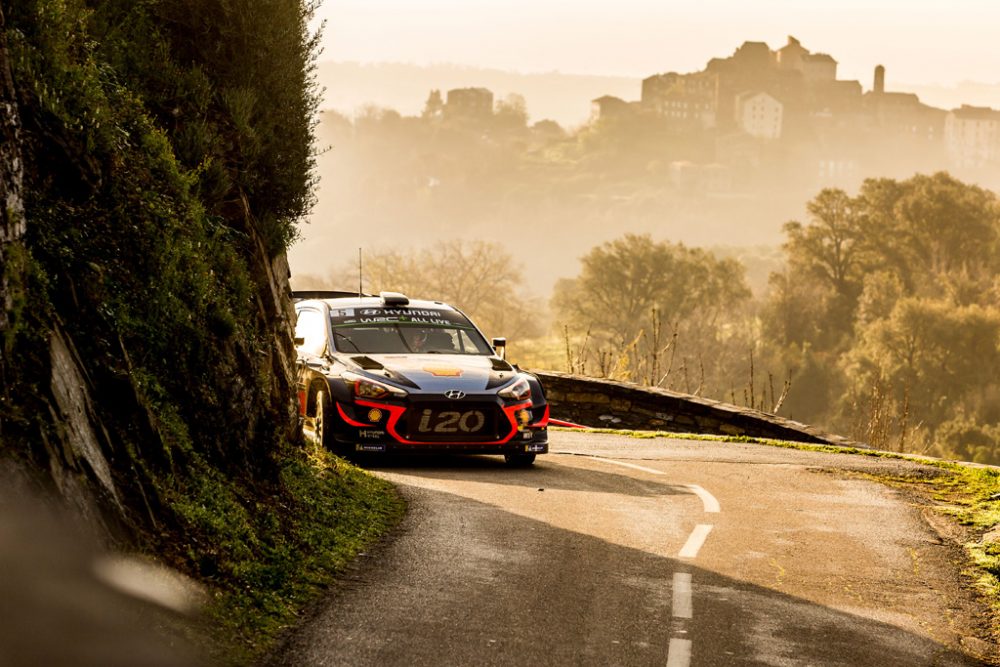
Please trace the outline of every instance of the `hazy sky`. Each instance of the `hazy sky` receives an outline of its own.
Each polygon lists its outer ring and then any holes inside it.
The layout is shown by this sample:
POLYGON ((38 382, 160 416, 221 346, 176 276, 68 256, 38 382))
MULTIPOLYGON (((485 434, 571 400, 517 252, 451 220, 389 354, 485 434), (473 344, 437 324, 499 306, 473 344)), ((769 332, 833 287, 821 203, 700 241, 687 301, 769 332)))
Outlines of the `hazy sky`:
POLYGON ((783 45, 788 34, 798 37, 809 50, 830 53, 839 61, 839 79, 859 79, 870 88, 873 67, 881 63, 887 67, 887 82, 953 84, 965 80, 1000 83, 1000 0, 697 0, 324 0, 318 17, 326 20, 323 59, 369 62, 449 63, 532 72, 546 71, 641 76, 671 70, 685 72, 701 69, 711 56, 728 56, 744 40, 766 41, 773 49, 783 45))

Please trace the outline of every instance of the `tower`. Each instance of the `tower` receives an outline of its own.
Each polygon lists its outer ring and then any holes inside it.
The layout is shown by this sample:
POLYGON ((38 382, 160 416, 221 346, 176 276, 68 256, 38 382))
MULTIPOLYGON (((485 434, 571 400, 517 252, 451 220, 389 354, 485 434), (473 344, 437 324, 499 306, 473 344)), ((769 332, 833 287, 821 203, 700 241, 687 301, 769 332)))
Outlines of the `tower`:
POLYGON ((875 67, 874 78, 873 93, 880 95, 885 92, 885 68, 881 64, 875 67))

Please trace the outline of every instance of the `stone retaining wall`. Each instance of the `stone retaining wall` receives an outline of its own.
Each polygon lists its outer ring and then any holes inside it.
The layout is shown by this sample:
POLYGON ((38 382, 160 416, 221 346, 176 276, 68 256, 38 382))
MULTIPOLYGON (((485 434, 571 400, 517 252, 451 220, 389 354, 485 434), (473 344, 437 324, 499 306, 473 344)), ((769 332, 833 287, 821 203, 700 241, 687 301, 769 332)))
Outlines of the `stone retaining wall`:
POLYGON ((758 437, 821 444, 861 447, 867 446, 785 418, 717 401, 657 388, 642 387, 634 384, 547 371, 532 371, 541 379, 551 406, 551 418, 575 422, 585 426, 720 435, 758 437))

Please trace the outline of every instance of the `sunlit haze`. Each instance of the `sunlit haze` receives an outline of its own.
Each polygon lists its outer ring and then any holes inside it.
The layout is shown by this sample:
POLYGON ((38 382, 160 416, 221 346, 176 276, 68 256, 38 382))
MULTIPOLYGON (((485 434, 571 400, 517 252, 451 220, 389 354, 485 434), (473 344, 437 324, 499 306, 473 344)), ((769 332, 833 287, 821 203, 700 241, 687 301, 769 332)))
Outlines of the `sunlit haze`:
MULTIPOLYGON (((876 149, 867 127, 887 141, 897 129, 915 132, 905 96, 903 116, 888 117, 860 97, 873 91, 875 66, 885 66, 884 90, 919 95, 919 101, 937 110, 913 107, 933 137, 944 137, 944 114, 965 104, 1000 108, 1000 57, 995 49, 995 27, 1000 24, 1000 3, 989 0, 926 1, 853 0, 671 3, 637 0, 610 2, 555 0, 325 0, 314 23, 324 25, 318 77, 323 93, 322 107, 353 119, 386 108, 415 119, 422 115, 431 90, 485 89, 496 103, 512 95, 522 100, 528 125, 550 118, 571 134, 571 142, 547 144, 543 135, 506 135, 478 146, 473 132, 464 148, 431 131, 432 124, 410 124, 399 132, 377 122, 346 136, 329 115, 319 127, 320 147, 333 147, 319 162, 319 202, 291 255, 294 272, 322 275, 356 257, 357 248, 422 248, 444 239, 477 239, 516 248, 522 262, 534 259, 532 287, 545 294, 558 276, 572 275, 579 257, 596 244, 631 231, 696 245, 779 246, 783 222, 802 215, 805 202, 822 186, 857 187, 865 176, 898 176, 959 166, 939 142, 925 148, 908 140, 893 148, 876 149), (760 168, 747 169, 741 150, 715 140, 732 132, 732 97, 761 82, 725 82, 702 134, 689 127, 683 133, 693 144, 670 140, 656 148, 645 134, 645 154, 631 152, 622 164, 579 131, 594 121, 594 100, 606 96, 640 105, 643 79, 666 72, 697 73, 712 59, 728 59, 744 42, 765 42, 775 53, 793 37, 821 60, 827 53, 838 62, 828 75, 848 97, 798 117, 815 99, 771 91, 791 104, 781 137, 770 147, 794 151, 788 163, 772 153, 751 159, 760 168), (686 161, 701 167, 722 164, 726 182, 721 192, 697 194, 680 177, 686 161), (543 228, 562 237, 559 254, 519 243, 527 230, 543 228), (578 193, 558 189, 589 174, 598 179, 578 193), (853 128, 844 136, 831 134, 833 125, 853 128), (485 163, 482 151, 505 147, 485 163), (531 204, 531 191, 547 204, 531 204), (487 167, 496 173, 470 176, 487 167), (576 159, 579 169, 564 172, 576 159)), ((630 131, 638 137, 650 131, 633 119, 630 131)), ((992 183, 982 174, 961 174, 980 183, 992 183)), ((600 134, 611 146, 622 139, 600 134)))
POLYGON ((445 63, 533 72, 553 71, 641 77, 668 70, 684 72, 700 69, 711 57, 728 55, 744 40, 764 41, 779 47, 791 33, 815 51, 831 53, 839 62, 839 78, 860 80, 867 88, 875 64, 887 66, 887 84, 953 84, 966 80, 994 83, 1000 81, 1000 56, 996 50, 996 26, 1000 24, 1000 4, 991 0, 831 1, 772 0, 752 3, 730 0, 681 3, 650 0, 620 0, 616 2, 584 2, 565 0, 326 0, 317 17, 326 21, 323 60, 427 64, 445 63))

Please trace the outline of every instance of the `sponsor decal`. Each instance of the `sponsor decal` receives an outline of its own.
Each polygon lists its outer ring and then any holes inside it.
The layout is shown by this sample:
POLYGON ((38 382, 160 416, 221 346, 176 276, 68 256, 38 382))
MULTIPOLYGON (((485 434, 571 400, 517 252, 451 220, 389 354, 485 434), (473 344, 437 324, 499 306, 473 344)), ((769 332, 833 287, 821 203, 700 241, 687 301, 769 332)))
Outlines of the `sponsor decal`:
POLYGON ((522 409, 516 413, 516 417, 518 421, 519 428, 527 427, 531 420, 531 414, 530 410, 526 409, 522 409))
POLYGON ((463 373, 462 369, 454 366, 442 365, 428 365, 421 368, 426 372, 431 374, 436 377, 461 377, 463 373))
POLYGON ((444 319, 430 317, 384 316, 361 316, 361 317, 344 321, 343 324, 380 324, 407 323, 424 324, 440 326, 457 326, 448 320, 444 319))
POLYGON ((376 408, 374 408, 369 411, 368 416, 369 421, 374 422, 379 422, 382 418, 383 415, 382 411, 376 408))
POLYGON ((546 450, 546 445, 540 444, 529 444, 525 446, 525 451, 529 453, 544 453, 546 450))
POLYGON ((486 424, 486 416, 481 410, 469 410, 464 412, 452 411, 443 411, 435 414, 431 409, 424 409, 417 426, 417 431, 421 433, 433 433, 444 434, 463 433, 470 434, 480 432, 486 424))
POLYGON ((385 431, 381 430, 367 429, 359 430, 359 437, 367 439, 379 439, 385 437, 385 431))
POLYGON ((360 452, 385 452, 386 450, 385 445, 375 444, 366 444, 358 443, 355 447, 355 451, 360 452))
POLYGON ((430 324, 443 326, 456 324, 446 318, 443 312, 439 310, 423 309, 365 308, 367 309, 358 309, 358 316, 357 321, 361 323, 411 323, 430 324))
POLYGON ((441 310, 423 309, 415 309, 407 308, 403 309, 391 308, 367 308, 361 310, 361 314, 370 316, 374 315, 399 316, 441 316, 441 310))

